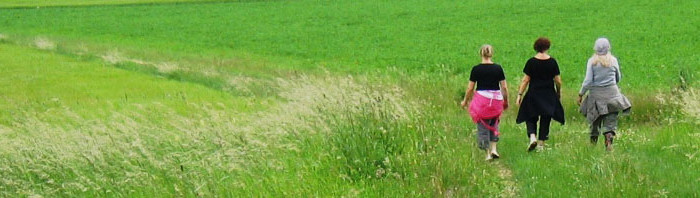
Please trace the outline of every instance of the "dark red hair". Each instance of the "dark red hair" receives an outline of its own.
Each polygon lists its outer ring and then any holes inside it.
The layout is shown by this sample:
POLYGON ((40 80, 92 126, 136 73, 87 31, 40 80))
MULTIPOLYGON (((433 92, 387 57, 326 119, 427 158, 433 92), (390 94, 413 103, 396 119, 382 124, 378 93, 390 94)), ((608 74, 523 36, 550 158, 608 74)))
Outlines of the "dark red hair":
POLYGON ((547 51, 550 47, 551 43, 549 39, 545 37, 541 37, 537 39, 534 44, 534 49, 538 52, 542 52, 547 51))

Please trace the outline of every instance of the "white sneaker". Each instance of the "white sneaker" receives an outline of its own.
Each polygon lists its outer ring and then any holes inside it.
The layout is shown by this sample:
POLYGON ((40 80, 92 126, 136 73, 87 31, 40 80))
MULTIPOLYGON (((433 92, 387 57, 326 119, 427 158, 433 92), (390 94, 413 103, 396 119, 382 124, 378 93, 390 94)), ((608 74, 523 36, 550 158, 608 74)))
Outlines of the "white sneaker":
POLYGON ((500 154, 499 156, 498 152, 494 151, 492 152, 490 153, 492 154, 490 154, 493 159, 497 159, 500 158, 500 154))
POLYGON ((500 156, 497 151, 497 142, 491 142, 490 145, 490 149, 491 153, 490 154, 493 159, 497 159, 501 157, 500 156))
POLYGON ((537 146, 537 140, 534 134, 531 134, 530 137, 530 142, 528 146, 528 151, 533 151, 537 146))

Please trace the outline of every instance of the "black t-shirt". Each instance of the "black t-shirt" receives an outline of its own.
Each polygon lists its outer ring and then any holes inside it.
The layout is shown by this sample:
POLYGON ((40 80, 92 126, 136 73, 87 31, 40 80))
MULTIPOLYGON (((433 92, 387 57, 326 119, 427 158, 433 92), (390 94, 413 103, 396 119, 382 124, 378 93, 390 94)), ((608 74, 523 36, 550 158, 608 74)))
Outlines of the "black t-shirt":
POLYGON ((560 75, 558 64, 554 58, 550 58, 545 60, 541 60, 533 57, 528 60, 523 71, 526 74, 531 78, 529 87, 532 89, 542 88, 553 89, 554 87, 554 82, 553 80, 555 76, 560 75))
POLYGON ((475 82, 476 84, 476 90, 500 90, 499 82, 506 79, 503 70, 501 66, 497 64, 480 64, 473 67, 471 71, 470 77, 470 81, 475 82))

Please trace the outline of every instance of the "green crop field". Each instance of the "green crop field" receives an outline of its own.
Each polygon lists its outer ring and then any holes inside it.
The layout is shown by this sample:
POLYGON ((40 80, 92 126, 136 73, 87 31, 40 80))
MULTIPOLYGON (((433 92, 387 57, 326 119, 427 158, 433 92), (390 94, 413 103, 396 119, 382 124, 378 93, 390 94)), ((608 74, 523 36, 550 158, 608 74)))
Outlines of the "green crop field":
POLYGON ((314 1, 104 0, 7 0, 0 3, 0 139, 0 197, 700 197, 700 100, 699 93, 700 1, 509 1, 374 1, 364 0, 314 1), (524 124, 515 124, 516 107, 513 103, 502 118, 499 150, 503 158, 487 163, 475 143, 475 125, 458 104, 462 98, 471 66, 479 64, 478 47, 487 43, 495 47, 495 61, 503 66, 513 96, 526 60, 535 54, 531 45, 539 35, 552 39, 550 54, 560 63, 564 87, 562 99, 568 124, 553 123, 551 139, 545 148, 528 154, 524 124), (620 87, 633 103, 633 113, 621 119, 614 152, 606 152, 602 145, 589 145, 586 119, 578 113, 575 99, 596 37, 610 38, 613 54, 619 58, 623 75, 620 87))
POLYGON ((174 3, 199 2, 199 3, 214 2, 242 2, 247 0, 57 0, 10 0, 6 1, 0 2, 0 8, 20 8, 29 9, 47 7, 65 6, 69 7, 74 6, 93 6, 116 5, 136 5, 151 4, 174 3))

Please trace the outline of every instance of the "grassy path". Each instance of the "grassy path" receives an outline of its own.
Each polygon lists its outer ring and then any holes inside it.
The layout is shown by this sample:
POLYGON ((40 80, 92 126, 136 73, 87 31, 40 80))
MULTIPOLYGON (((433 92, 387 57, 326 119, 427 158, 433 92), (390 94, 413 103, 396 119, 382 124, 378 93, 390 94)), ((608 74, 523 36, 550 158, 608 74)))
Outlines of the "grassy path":
POLYGON ((514 179, 513 175, 512 170, 500 162, 494 162, 494 166, 498 169, 498 175, 503 182, 505 187, 503 189, 500 193, 499 197, 518 197, 520 194, 518 184, 514 179))

